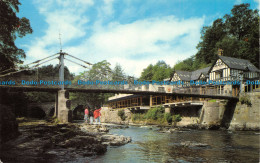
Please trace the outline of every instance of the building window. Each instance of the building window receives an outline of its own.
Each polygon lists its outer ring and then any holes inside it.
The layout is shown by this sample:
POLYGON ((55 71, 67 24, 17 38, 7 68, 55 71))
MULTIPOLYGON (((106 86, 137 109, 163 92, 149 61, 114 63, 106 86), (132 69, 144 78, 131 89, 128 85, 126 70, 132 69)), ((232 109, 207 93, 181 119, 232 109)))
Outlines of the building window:
POLYGON ((223 78, 223 70, 221 71, 217 71, 216 74, 216 79, 220 79, 223 78))
POLYGON ((165 88, 163 87, 158 87, 158 91, 161 92, 165 92, 165 88))

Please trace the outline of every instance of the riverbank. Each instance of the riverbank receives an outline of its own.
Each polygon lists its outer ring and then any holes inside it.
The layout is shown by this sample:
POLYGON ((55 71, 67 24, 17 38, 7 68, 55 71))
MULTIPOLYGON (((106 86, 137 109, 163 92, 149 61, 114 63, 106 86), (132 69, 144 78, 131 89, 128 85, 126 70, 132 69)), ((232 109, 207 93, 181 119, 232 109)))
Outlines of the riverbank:
POLYGON ((82 158, 86 159, 86 158, 104 154, 107 150, 107 146, 119 146, 130 142, 132 138, 117 135, 107 134, 108 130, 105 126, 101 126, 81 124, 74 123, 64 124, 60 124, 50 123, 43 120, 35 120, 33 121, 27 121, 19 123, 19 129, 20 135, 15 139, 13 139, 1 145, 1 150, 0 157, 2 162, 67 162, 75 160, 82 158))
POLYGON ((206 99, 200 102, 200 105, 177 106, 170 108, 159 106, 157 106, 148 110, 138 110, 131 111, 127 108, 113 109, 106 107, 102 108, 101 113, 101 121, 104 123, 125 124, 146 125, 158 125, 167 127, 174 126, 182 128, 201 129, 207 129, 211 130, 222 129, 244 131, 260 131, 260 109, 259 111, 260 103, 260 92, 252 92, 240 95, 239 101, 235 100, 210 100, 206 99), (125 114, 119 114, 120 112, 125 114))

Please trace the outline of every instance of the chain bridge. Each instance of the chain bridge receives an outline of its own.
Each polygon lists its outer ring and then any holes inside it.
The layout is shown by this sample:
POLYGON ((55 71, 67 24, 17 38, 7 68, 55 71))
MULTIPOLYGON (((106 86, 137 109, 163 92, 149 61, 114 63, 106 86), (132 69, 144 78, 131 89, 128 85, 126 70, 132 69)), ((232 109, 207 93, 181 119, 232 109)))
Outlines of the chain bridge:
MULTIPOLYGON (((188 97, 219 99, 233 99, 238 100, 238 97, 231 92, 222 92, 212 85, 201 86, 183 87, 180 85, 173 85, 164 80, 163 84, 151 82, 146 82, 146 84, 141 84, 132 79, 120 81, 111 81, 100 78, 99 80, 92 81, 91 79, 65 80, 64 77, 64 60, 71 62, 86 68, 90 68, 92 64, 67 53, 60 51, 60 52, 50 56, 23 66, 18 69, 13 68, 0 72, 0 79, 1 83, 0 87, 0 94, 1 90, 31 92, 29 91, 46 92, 56 92, 56 106, 55 111, 56 115, 61 122, 66 122, 70 121, 71 114, 69 96, 68 92, 100 93, 115 93, 139 95, 169 96, 188 97), (59 76, 45 76, 37 71, 40 65, 58 58, 59 62, 59 76), (75 62, 75 59, 82 63, 75 62)), ((111 72, 106 72, 109 76, 111 72)))

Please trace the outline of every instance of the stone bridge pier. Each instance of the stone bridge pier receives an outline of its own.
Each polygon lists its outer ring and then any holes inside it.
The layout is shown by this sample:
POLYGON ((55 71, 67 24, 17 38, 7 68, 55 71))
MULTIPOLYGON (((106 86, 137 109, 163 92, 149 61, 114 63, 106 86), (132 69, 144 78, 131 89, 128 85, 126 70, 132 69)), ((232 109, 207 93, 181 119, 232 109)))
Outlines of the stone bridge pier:
POLYGON ((59 90, 56 97, 56 101, 55 114, 59 121, 63 123, 71 122, 72 120, 72 111, 70 109, 71 103, 69 99, 69 92, 65 90, 59 90))

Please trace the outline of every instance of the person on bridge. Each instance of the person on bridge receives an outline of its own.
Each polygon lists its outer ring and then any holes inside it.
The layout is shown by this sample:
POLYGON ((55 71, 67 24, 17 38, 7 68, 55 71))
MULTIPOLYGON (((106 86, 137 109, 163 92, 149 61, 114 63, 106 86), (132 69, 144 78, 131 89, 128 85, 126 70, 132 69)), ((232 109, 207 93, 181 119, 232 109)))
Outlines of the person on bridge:
POLYGON ((85 114, 84 119, 86 123, 88 123, 89 113, 88 107, 86 105, 85 110, 85 114))
POLYGON ((97 108, 94 112, 94 117, 96 124, 100 124, 100 119, 101 113, 100 112, 102 108, 98 109, 97 108))

